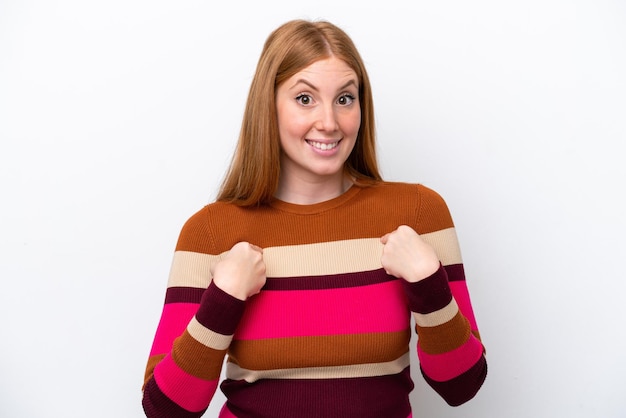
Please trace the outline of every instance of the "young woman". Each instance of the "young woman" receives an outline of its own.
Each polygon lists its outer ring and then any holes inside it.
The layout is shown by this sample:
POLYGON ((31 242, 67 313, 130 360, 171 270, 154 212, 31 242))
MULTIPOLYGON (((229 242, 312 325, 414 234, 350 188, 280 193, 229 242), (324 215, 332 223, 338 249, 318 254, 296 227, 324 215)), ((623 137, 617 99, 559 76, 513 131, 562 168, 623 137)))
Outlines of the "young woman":
POLYGON ((361 58, 348 35, 331 23, 300 21, 287 22, 272 33, 265 45, 252 83, 236 152, 217 199, 196 213, 185 223, 176 247, 162 315, 148 361, 143 392, 143 406, 148 417, 199 417, 205 412, 215 392, 226 357, 225 379, 220 387, 227 399, 219 416, 223 418, 309 417, 410 418, 409 392, 413 389, 409 360, 412 312, 418 336, 417 352, 422 376, 450 405, 459 405, 474 397, 486 377, 487 365, 471 306, 454 226, 445 202, 437 193, 421 185, 383 182, 377 168, 372 96, 368 77, 361 58))

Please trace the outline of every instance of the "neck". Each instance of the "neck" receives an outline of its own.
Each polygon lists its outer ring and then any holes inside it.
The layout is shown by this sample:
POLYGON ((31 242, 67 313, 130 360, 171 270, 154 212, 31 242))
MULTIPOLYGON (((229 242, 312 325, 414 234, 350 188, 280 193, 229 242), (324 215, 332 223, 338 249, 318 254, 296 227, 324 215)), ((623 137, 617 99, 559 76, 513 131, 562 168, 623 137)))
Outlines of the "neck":
POLYGON ((308 205, 327 201, 337 197, 344 193, 352 186, 353 182, 349 177, 343 175, 336 180, 312 182, 302 181, 289 181, 285 179, 281 179, 275 197, 280 200, 290 203, 302 205, 308 205))

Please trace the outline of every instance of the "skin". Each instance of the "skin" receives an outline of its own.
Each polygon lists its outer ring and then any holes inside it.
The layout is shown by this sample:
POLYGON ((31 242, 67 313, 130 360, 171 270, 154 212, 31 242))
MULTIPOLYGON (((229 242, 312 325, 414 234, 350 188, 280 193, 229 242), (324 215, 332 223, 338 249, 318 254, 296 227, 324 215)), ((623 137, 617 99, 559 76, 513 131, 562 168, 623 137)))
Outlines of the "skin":
POLYGON ((433 248, 428 244, 411 227, 404 225, 400 225, 396 230, 381 237, 381 243, 384 245, 381 260, 381 264, 387 273, 398 278, 402 278, 410 282, 416 282, 428 277, 438 270, 440 263, 438 258, 433 248))
POLYGON ((361 122, 361 111, 358 99, 358 90, 359 84, 357 75, 344 61, 331 57, 313 63, 277 87, 276 100, 281 150, 281 172, 276 197, 284 201, 299 204, 312 204, 331 199, 340 195, 351 185, 351 181, 345 177, 343 167, 354 147, 361 122))
POLYGON ((217 263, 212 267, 211 272, 214 283, 223 291, 241 300, 245 300, 258 293, 266 281, 266 268, 263 258, 263 250, 258 246, 245 242, 241 242, 234 245, 221 261, 217 263))
MULTIPOLYGON (((297 73, 278 87, 276 93, 276 100, 281 150, 281 172, 276 197, 287 202, 304 205, 322 202, 340 196, 352 185, 352 181, 344 175, 344 165, 354 147, 361 122, 361 111, 358 99, 358 78, 355 73, 344 61, 333 56, 317 61, 297 73)), ((416 282, 433 274, 439 267, 439 261, 433 249, 410 227, 404 225, 380 238, 383 248, 381 263, 387 273, 410 282, 416 282)), ((212 268, 213 281, 221 290, 243 301, 260 292, 266 280, 262 249, 250 243, 240 242, 233 247, 224 258, 212 268)))

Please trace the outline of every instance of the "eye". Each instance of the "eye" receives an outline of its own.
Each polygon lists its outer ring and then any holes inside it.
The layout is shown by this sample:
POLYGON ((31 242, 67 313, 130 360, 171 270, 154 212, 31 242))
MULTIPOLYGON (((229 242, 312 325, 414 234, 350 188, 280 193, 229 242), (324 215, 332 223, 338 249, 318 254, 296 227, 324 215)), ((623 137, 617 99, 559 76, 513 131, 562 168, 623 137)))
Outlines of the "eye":
POLYGON ((312 97, 308 94, 304 93, 301 93, 296 97, 296 101, 300 104, 304 106, 306 106, 310 105, 313 101, 312 97))
POLYGON ((348 93, 342 95, 337 99, 337 103, 342 106, 346 106, 350 105, 354 102, 355 98, 352 94, 348 93))

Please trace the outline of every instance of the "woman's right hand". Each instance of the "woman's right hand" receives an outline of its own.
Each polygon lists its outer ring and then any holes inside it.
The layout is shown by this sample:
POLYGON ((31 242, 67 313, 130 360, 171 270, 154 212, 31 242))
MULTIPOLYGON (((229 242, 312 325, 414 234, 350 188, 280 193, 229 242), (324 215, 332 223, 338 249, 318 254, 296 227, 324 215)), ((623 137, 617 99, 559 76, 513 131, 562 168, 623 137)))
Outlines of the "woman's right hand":
POLYGON ((263 250, 258 246, 245 242, 239 242, 232 247, 225 257, 212 267, 211 272, 214 282, 221 290, 241 300, 245 300, 249 297, 259 293, 266 281, 266 267, 263 258, 263 250))

